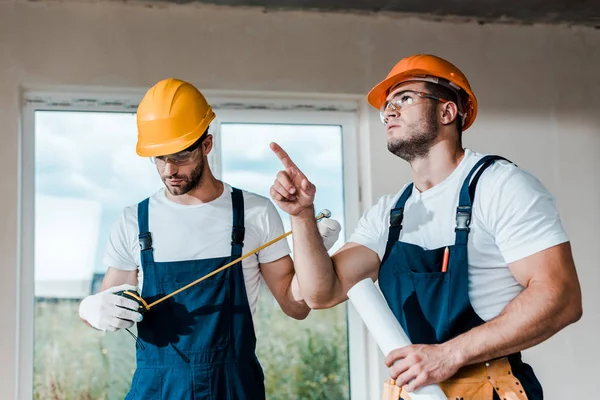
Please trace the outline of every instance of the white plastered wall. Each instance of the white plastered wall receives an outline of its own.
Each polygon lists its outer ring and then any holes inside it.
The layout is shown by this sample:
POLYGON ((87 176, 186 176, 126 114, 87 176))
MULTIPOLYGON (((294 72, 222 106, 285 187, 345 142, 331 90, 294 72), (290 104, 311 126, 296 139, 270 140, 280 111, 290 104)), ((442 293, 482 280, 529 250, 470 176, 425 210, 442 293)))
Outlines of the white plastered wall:
MULTIPOLYGON (((600 370, 600 344, 597 339, 600 328, 600 273, 596 253, 600 237, 600 112, 600 31, 584 28, 536 26, 479 25, 475 23, 430 22, 417 19, 294 12, 265 13, 259 10, 218 8, 209 6, 152 6, 114 2, 28 2, 0 0, 0 158, 3 162, 0 177, 0 366, 0 399, 14 397, 17 365, 17 302, 19 285, 18 252, 18 222, 20 94, 23 88, 74 86, 144 88, 169 75, 192 81, 201 88, 247 91, 303 92, 362 95, 383 76, 399 58, 416 52, 432 52, 456 62, 468 76, 481 104, 478 122, 464 135, 466 145, 482 152, 500 153, 537 175, 557 197, 558 205, 571 240, 584 292, 584 319, 547 342, 525 353, 545 386, 548 399, 595 398, 595 381, 600 370)), ((409 177, 407 166, 387 153, 377 114, 365 107, 361 114, 360 162, 363 203, 368 206, 384 193, 395 192, 409 177)))

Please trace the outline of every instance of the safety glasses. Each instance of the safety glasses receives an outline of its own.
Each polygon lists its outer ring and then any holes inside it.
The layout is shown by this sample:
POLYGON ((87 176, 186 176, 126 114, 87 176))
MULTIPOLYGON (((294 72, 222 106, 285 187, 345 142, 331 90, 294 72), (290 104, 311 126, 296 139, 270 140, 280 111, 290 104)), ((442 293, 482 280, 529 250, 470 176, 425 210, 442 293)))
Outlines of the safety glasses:
POLYGON ((177 166, 181 166, 186 165, 192 162, 197 154, 200 145, 192 150, 186 150, 176 153, 170 155, 151 157, 151 161, 158 167, 164 167, 168 161, 177 166))
MULTIPOLYGON (((428 93, 409 90, 405 90, 396 94, 393 99, 384 103, 380 110, 380 119, 385 126, 387 122, 386 112, 395 112, 399 113, 415 105, 421 104, 420 99, 427 98, 435 100, 444 103, 448 102, 450 101, 428 93)), ((459 115, 463 116, 460 112, 459 115)))

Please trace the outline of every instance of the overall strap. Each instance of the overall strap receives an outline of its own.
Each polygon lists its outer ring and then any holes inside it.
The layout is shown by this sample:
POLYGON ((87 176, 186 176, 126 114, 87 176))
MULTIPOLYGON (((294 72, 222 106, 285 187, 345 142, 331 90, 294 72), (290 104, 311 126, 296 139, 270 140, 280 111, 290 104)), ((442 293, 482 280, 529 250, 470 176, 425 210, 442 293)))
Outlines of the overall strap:
POLYGON ((138 217, 139 241, 141 253, 141 257, 140 257, 142 266, 146 265, 154 262, 153 256, 152 239, 151 233, 149 231, 148 214, 149 202, 149 198, 147 198, 138 204, 138 217))
POLYGON ((236 259, 242 256, 243 242, 245 237, 244 214, 244 203, 243 192, 239 189, 233 187, 231 195, 232 197, 233 221, 233 226, 231 238, 232 239, 231 244, 232 247, 231 254, 232 259, 236 259))
POLYGON ((400 233, 402 228, 403 214, 405 205, 412 192, 414 184, 410 183, 406 188, 401 195, 397 202, 395 206, 390 212, 390 223, 385 253, 383 258, 382 263, 387 259, 392 249, 395 244, 399 239, 400 233))
POLYGON ((455 229, 456 235, 455 243, 467 245, 468 239, 468 234, 470 230, 470 226, 472 211, 472 206, 475 196, 477 184, 483 172, 497 160, 504 160, 509 161, 502 157, 494 155, 487 155, 478 161, 471 170, 465 179, 460 190, 459 201, 456 214, 456 225, 455 229))

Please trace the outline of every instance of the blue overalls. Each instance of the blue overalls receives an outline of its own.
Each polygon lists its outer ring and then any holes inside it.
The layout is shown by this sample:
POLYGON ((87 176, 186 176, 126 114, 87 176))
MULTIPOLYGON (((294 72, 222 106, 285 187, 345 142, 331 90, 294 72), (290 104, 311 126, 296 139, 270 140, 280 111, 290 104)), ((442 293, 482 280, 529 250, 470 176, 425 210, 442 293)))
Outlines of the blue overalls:
MULTIPOLYGON (((386 300, 400 324, 414 344, 436 344, 443 343, 485 322, 474 311, 469 298, 468 261, 467 246, 472 207, 477 183, 482 173, 497 160, 504 159, 498 156, 484 156, 472 169, 462 184, 456 216, 455 244, 449 246, 449 259, 447 272, 441 272, 444 248, 426 250, 416 245, 398 241, 402 225, 404 207, 413 190, 413 184, 409 185, 402 194, 390 214, 390 225, 386 250, 379 272, 379 285, 386 300)), ((522 362, 520 353, 507 356, 514 375, 520 382, 530 400, 539 400, 543 398, 542 389, 530 366, 522 362)), ((494 399, 498 398, 494 392, 494 399)))
MULTIPOLYGON (((153 400, 163 399, 174 400, 265 400, 264 375, 255 353, 256 340, 251 313, 247 298, 242 266, 240 262, 157 305, 144 315, 144 320, 137 325, 140 344, 137 349, 137 367, 126 399, 153 400)), ((138 218, 141 259, 144 277, 142 296, 148 303, 152 302, 242 256, 244 233, 244 203, 242 191, 234 188, 232 192, 233 223, 231 255, 226 257, 176 262, 154 262, 152 242, 148 226, 148 198, 138 204, 138 218)))

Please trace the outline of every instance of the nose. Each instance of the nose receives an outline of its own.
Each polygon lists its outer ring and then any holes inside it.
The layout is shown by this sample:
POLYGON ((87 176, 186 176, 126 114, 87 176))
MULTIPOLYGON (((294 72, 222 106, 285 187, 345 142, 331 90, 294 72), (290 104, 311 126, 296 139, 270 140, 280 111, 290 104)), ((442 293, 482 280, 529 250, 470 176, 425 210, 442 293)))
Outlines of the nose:
POLYGON ((167 159, 165 164, 163 168, 163 175, 167 176, 171 176, 175 175, 178 171, 178 170, 177 166, 168 159, 167 159))
POLYGON ((400 113, 398 109, 391 103, 387 103, 383 109, 380 113, 380 118, 383 124, 387 125, 390 118, 395 118, 399 117, 400 113))
POLYGON ((388 103, 385 108, 383 115, 386 119, 399 117, 400 113, 400 112, 397 107, 394 106, 393 103, 388 103))

